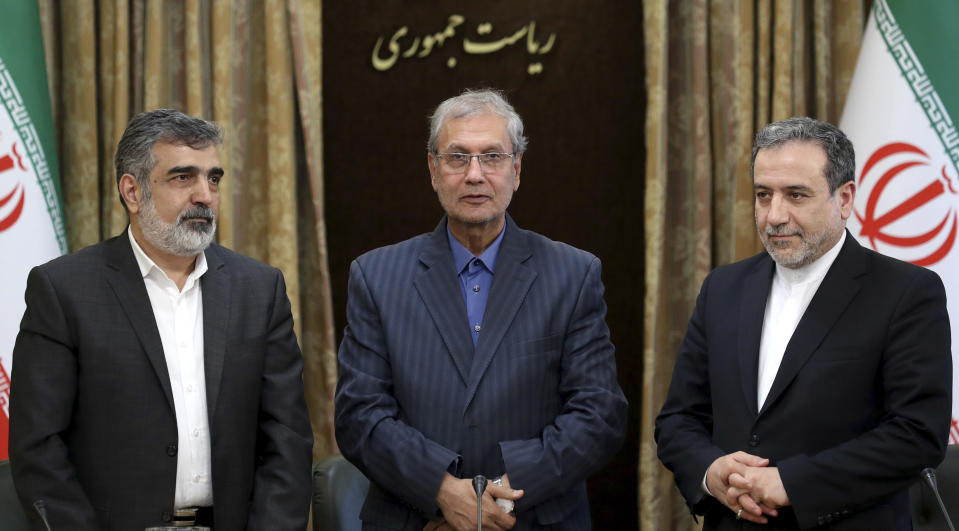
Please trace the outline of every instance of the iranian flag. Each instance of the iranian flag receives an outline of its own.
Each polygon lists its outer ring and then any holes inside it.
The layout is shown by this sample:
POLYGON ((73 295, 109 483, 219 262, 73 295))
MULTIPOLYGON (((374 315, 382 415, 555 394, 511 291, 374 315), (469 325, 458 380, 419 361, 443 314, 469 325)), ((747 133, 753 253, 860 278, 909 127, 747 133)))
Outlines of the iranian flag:
MULTIPOLYGON (((959 4, 953 0, 875 0, 862 43, 860 54, 840 124, 853 142, 857 156, 856 184, 857 191, 853 214, 848 223, 849 231, 864 245, 884 254, 926 267, 938 273, 945 284, 952 329, 952 352, 959 348, 959 246, 957 242, 959 202, 959 132, 955 123, 959 116, 959 41, 955 37, 955 28, 959 22, 959 4)), ((953 416, 949 443, 959 443, 959 365, 954 355, 953 416)))
POLYGON ((32 0, 15 0, 4 4, 0 19, 0 298, 0 436, 0 459, 8 459, 9 404, 10 376, 12 369, 12 351, 25 305, 23 296, 29 269, 67 252, 62 204, 60 200, 58 170, 39 17, 37 3, 32 0))

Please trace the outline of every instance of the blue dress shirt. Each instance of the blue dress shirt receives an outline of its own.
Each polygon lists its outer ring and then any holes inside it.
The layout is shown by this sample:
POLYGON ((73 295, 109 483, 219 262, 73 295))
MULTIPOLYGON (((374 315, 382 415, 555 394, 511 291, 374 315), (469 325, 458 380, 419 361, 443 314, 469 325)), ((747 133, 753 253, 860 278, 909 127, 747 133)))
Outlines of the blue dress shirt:
POLYGON ((447 234, 466 307, 474 348, 478 341, 479 335, 482 329, 484 316, 490 288, 495 269, 496 257, 505 232, 505 227, 487 249, 482 252, 479 256, 475 256, 454 237, 447 226, 447 234))

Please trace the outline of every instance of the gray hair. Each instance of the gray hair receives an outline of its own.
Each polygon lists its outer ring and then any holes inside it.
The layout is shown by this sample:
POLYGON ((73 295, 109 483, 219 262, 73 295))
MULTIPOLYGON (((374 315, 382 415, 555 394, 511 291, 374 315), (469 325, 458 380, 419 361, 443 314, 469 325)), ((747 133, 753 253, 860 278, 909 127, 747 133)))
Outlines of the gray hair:
POLYGON ((438 142, 441 128, 446 121, 480 114, 493 113, 503 117, 507 120, 507 130, 512 146, 513 153, 523 153, 526 149, 528 140, 523 134, 523 123, 521 118, 510 103, 505 98, 502 92, 494 89, 483 89, 477 90, 467 89, 459 95, 445 100, 438 106, 430 117, 430 134, 427 147, 430 153, 436 154, 438 150, 438 142))
POLYGON ((794 117, 766 125, 756 136, 752 152, 750 174, 753 178, 755 160, 759 150, 779 146, 792 141, 801 141, 812 142, 822 147, 826 155, 827 161, 824 171, 831 194, 843 184, 855 179, 855 155, 852 143, 843 132, 833 125, 807 117, 794 117))
MULTIPOLYGON (((151 196, 148 179, 156 164, 152 147, 158 142, 189 146, 194 149, 201 149, 222 143, 222 130, 213 122, 190 116, 179 111, 170 109, 159 109, 138 114, 131 119, 118 143, 115 160, 117 187, 123 174, 131 174, 136 179, 146 199, 151 196)), ((126 203, 121 194, 121 203, 127 208, 126 203)))

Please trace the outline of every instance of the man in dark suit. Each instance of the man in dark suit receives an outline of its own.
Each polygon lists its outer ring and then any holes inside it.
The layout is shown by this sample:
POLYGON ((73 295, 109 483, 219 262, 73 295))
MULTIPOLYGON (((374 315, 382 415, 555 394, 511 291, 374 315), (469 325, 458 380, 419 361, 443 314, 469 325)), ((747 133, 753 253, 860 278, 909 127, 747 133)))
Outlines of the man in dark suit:
POLYGON ((35 268, 28 277, 25 312, 15 347, 12 381, 10 448, 15 486, 34 529, 46 529, 40 518, 42 512, 53 530, 141 530, 148 526, 196 523, 218 530, 304 530, 309 509, 312 435, 303 396, 302 364, 283 276, 278 270, 213 244, 222 170, 216 150, 222 135, 215 124, 168 109, 136 115, 118 144, 116 159, 118 191, 130 217, 129 229, 121 235, 35 268))
POLYGON ((363 255, 351 265, 346 333, 339 351, 340 372, 336 396, 336 435, 341 451, 373 481, 361 515, 365 529, 476 529, 477 504, 470 478, 481 474, 499 481, 488 486, 482 500, 484 529, 590 529, 590 519, 584 479, 604 464, 623 440, 626 402, 616 378, 614 351, 607 329, 599 260, 590 254, 517 227, 505 210, 519 185, 521 162, 526 143, 521 118, 497 91, 467 91, 442 103, 432 116, 427 161, 433 187, 446 214, 434 231, 363 255))
POLYGON ((943 459, 950 420, 951 374, 950 331, 943 285, 936 273, 864 249, 844 229, 853 208, 855 159, 851 142, 836 127, 804 117, 769 124, 757 136, 752 155, 756 222, 766 253, 714 270, 704 282, 677 358, 669 393, 655 426, 659 457, 670 470, 694 513, 705 514, 705 529, 766 529, 911 530, 907 489, 925 467, 934 466, 943 459))

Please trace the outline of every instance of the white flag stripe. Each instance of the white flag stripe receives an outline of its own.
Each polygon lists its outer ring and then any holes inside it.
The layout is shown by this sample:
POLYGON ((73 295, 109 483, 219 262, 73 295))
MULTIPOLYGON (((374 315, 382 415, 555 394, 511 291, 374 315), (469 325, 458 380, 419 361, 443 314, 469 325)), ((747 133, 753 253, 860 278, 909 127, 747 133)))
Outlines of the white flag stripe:
MULTIPOLYGON (((27 276, 30 269, 60 255, 65 248, 65 235, 62 229, 61 216, 57 194, 44 153, 39 143, 36 131, 12 77, 0 58, 0 156, 0 255, 0 291, 4 299, 0 307, 0 405, 0 423, 8 418, 9 386, 5 376, 12 374, 12 351, 25 305, 23 297, 27 276)), ((5 447, 6 441, 0 441, 5 447)))
MULTIPOLYGON (((849 230, 861 243, 884 254, 925 266, 939 274, 946 286, 948 310, 952 321, 952 347, 959 345, 959 241, 959 174, 956 163, 959 159, 959 134, 939 95, 944 90, 959 90, 959 87, 936 87, 930 80, 919 56, 914 51, 885 0, 876 0, 864 36, 858 61, 840 124, 853 143, 857 154, 856 184, 857 188, 854 212, 848 223, 849 230)), ((959 365, 954 360, 953 421, 950 443, 959 444, 959 365)))

